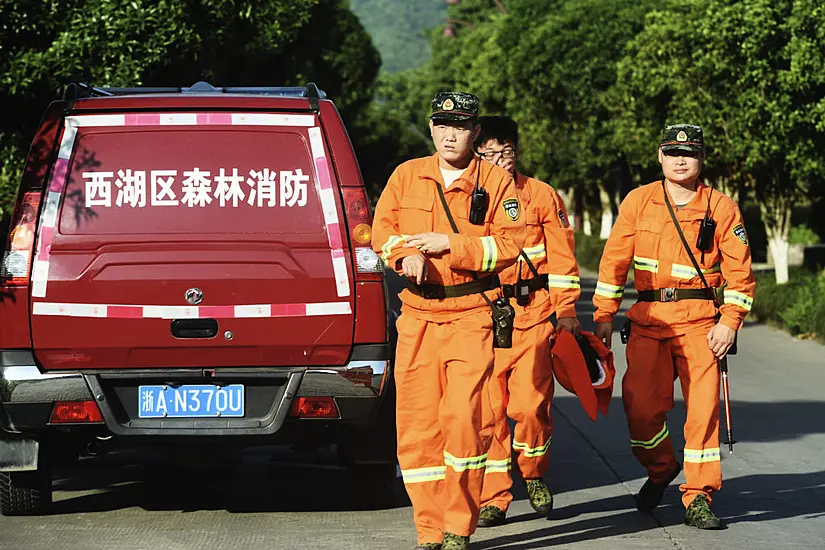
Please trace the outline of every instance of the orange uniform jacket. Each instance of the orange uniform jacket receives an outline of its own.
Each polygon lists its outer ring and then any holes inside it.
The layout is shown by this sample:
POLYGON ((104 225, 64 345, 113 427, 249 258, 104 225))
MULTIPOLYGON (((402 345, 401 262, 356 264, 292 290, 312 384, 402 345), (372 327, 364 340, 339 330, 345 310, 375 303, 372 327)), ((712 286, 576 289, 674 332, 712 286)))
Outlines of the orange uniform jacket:
MULTIPOLYGON (((503 169, 474 157, 460 178, 456 179, 444 193, 460 234, 455 234, 443 209, 435 185, 443 185, 437 155, 410 160, 399 166, 392 175, 376 206, 372 246, 386 264, 402 274, 401 260, 407 255, 420 253, 416 248, 404 248, 407 236, 428 231, 450 235, 450 250, 442 255, 428 257, 426 283, 450 286, 472 281, 473 270, 481 277, 497 272, 511 265, 518 256, 524 239, 524 216, 520 209, 511 175, 503 169), (489 201, 485 223, 481 225, 471 224, 469 220, 471 193, 475 183, 479 169, 479 185, 488 191, 489 201)), ((413 316, 431 320, 450 320, 476 308, 489 306, 479 294, 436 300, 422 298, 406 290, 399 297, 413 316)), ((498 296, 501 290, 486 293, 491 298, 498 296)))
MULTIPOLYGON (((600 264, 599 277, 594 298, 595 322, 610 322, 619 308, 630 265, 635 269, 635 286, 637 290, 651 290, 670 287, 703 288, 703 284, 681 242, 664 201, 664 186, 658 181, 633 190, 621 204, 617 221, 606 244, 600 264)), ((721 307, 721 323, 737 331, 752 306, 755 282, 751 266, 751 254, 741 214, 735 202, 718 191, 713 191, 710 205, 712 218, 717 223, 713 247, 702 256, 696 245, 700 225, 705 215, 711 188, 699 183, 694 200, 675 212, 686 239, 710 286, 716 288, 724 286, 724 303, 721 307)), ((628 313, 628 318, 646 332, 666 337, 683 333, 688 325, 715 317, 716 308, 710 300, 683 300, 678 302, 642 302, 634 304, 628 313)))
MULTIPOLYGON (((527 306, 521 306, 510 300, 516 311, 515 327, 523 329, 531 327, 547 319, 555 309, 557 318, 576 317, 575 305, 580 295, 580 279, 575 254, 574 232, 569 223, 563 202, 555 190, 548 184, 516 173, 516 187, 526 225, 524 251, 540 275, 548 274, 548 288, 537 291, 527 306)), ((520 269, 522 279, 529 279, 535 276, 521 255, 513 265, 501 274, 502 284, 513 284, 517 282, 520 269)))

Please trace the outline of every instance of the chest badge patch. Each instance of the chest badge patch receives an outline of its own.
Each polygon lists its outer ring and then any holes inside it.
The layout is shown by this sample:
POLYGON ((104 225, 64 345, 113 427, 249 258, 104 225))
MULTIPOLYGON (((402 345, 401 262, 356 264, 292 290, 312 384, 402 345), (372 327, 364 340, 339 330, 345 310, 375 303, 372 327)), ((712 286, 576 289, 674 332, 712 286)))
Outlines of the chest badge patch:
POLYGON ((746 232, 744 227, 742 224, 738 224, 732 230, 734 234, 744 245, 748 245, 748 241, 746 232))
POLYGON ((558 215, 562 225, 565 229, 569 227, 569 223, 567 218, 563 209, 559 209, 558 211, 558 215))
POLYGON ((512 199, 507 199, 502 202, 502 206, 504 210, 506 215, 510 221, 515 222, 519 220, 520 214, 520 208, 519 201, 514 198, 510 198, 512 199))

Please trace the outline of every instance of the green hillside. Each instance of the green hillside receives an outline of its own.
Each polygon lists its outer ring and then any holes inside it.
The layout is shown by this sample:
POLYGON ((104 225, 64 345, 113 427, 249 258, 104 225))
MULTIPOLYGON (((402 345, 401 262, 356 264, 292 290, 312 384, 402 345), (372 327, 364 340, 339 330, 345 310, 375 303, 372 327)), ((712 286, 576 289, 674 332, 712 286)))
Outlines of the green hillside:
POLYGON ((447 7, 446 0, 350 0, 351 8, 360 19, 380 53, 383 61, 382 70, 388 72, 395 72, 418 67, 427 61, 431 55, 427 37, 428 30, 443 23, 447 7))

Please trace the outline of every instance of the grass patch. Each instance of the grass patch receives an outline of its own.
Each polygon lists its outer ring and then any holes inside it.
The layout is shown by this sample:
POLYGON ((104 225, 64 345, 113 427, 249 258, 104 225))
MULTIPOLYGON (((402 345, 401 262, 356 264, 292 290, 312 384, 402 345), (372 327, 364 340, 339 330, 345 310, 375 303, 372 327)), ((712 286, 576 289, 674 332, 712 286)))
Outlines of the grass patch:
POLYGON ((755 275, 757 283, 753 309, 750 315, 758 321, 775 325, 798 337, 818 340, 825 343, 825 270, 818 273, 799 268, 790 270, 789 283, 777 286, 773 272, 760 272, 755 275))

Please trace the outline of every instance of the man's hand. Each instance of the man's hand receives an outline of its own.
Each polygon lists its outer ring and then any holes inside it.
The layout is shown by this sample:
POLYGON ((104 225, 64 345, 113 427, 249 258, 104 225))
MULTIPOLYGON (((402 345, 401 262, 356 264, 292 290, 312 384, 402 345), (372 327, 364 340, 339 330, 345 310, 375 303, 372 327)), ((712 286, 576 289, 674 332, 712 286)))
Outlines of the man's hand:
POLYGON ((594 335, 602 341, 608 349, 611 349, 612 344, 612 340, 613 326, 612 322, 601 322, 597 323, 594 331, 594 335))
POLYGON ((418 284, 422 284, 426 277, 427 273, 427 259, 421 254, 413 254, 403 258, 402 263, 402 267, 404 275, 418 284))
POLYGON ((449 235, 440 233, 428 232, 413 235, 407 238, 404 247, 416 247, 423 253, 429 255, 437 255, 449 251, 450 247, 449 235))
POLYGON ((580 334, 581 329, 581 325, 579 321, 576 317, 571 317, 569 318, 561 318, 557 320, 557 330, 566 330, 578 338, 580 334))
POLYGON ((722 359, 727 353, 735 341, 736 331, 720 323, 714 326, 709 332, 707 336, 708 343, 710 348, 718 359, 722 359))

